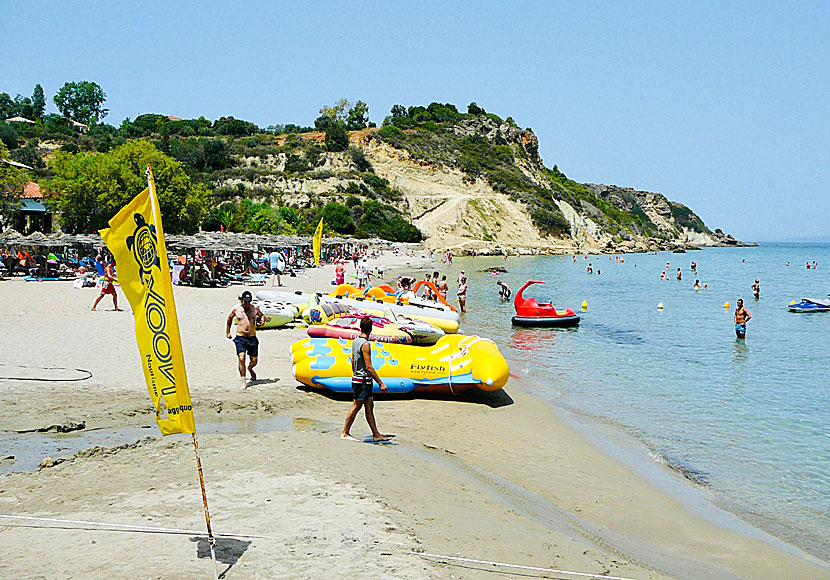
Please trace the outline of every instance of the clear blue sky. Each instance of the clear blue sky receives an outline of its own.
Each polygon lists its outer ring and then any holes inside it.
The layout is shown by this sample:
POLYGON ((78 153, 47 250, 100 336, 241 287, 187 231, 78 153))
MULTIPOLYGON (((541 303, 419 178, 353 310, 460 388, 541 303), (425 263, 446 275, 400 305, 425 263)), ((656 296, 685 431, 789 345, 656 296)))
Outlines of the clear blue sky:
POLYGON ((380 123, 393 104, 425 105, 432 101, 451 102, 463 110, 470 101, 533 130, 540 138, 542 158, 578 181, 613 184, 660 192, 693 208, 711 228, 719 227, 747 241, 830 235, 830 3, 592 2, 274 2, 62 2, 4 1, 0 37, 0 92, 28 94, 41 82, 49 100, 65 81, 91 80, 101 84, 108 96, 109 124, 147 112, 214 119, 227 114, 265 126, 278 123, 311 124, 320 106, 344 97, 369 103, 371 119, 380 123))

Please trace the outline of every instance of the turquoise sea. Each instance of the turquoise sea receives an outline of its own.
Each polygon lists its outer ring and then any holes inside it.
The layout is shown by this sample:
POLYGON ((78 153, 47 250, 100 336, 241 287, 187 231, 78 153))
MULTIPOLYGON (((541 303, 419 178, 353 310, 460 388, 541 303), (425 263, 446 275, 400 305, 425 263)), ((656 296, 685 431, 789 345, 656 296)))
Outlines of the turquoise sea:
POLYGON ((715 503, 750 523, 826 560, 830 559, 830 392, 830 313, 792 314, 784 307, 803 296, 822 298, 830 294, 830 244, 767 243, 751 248, 716 248, 684 253, 628 254, 620 264, 604 256, 559 256, 464 259, 438 269, 454 279, 459 269, 465 269, 469 280, 468 309, 462 330, 494 338, 511 364, 511 372, 526 379, 531 390, 592 431, 637 438, 652 462, 669 466, 708 491, 715 503), (545 286, 534 285, 527 294, 580 312, 584 319, 577 330, 512 328, 513 303, 500 304, 496 280, 505 280, 514 292, 528 279, 546 280, 545 286), (752 315, 745 341, 735 340, 733 317, 735 301, 741 296, 752 315), (761 283, 760 300, 754 300, 750 286, 757 277, 761 283), (481 270, 493 265, 509 270, 498 276, 481 270), (696 277, 709 288, 697 292, 692 289, 696 277), (669 261, 668 282, 659 278, 669 261), (676 267, 682 267, 682 282, 675 281, 676 267), (817 261, 818 269, 806 269, 805 262, 817 261), (690 270, 691 261, 697 262, 697 277, 690 270), (579 311, 583 299, 589 305, 586 312, 579 311), (595 274, 585 273, 590 262, 595 274))

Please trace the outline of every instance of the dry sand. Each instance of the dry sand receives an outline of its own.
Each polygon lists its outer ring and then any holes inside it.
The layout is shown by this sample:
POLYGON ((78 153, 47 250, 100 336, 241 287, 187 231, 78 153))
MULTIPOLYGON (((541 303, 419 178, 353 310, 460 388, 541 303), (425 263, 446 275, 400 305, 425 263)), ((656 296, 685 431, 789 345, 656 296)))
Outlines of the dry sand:
MULTIPOLYGON (((203 426, 199 441, 214 531, 235 536, 219 539, 219 570, 229 578, 501 578, 490 566, 438 564, 412 553, 418 551, 632 578, 830 578, 828 565, 758 534, 743 534, 691 513, 688 504, 667 494, 623 464, 599 452, 560 419, 550 406, 525 393, 519 380, 511 379, 504 391, 491 395, 474 393, 455 398, 378 397, 376 408, 380 430, 398 435, 392 445, 354 444, 338 439, 349 399, 299 388, 291 375, 287 347, 305 334, 302 328, 261 331, 259 382, 240 392, 233 346, 224 336, 224 321, 242 287, 222 289, 175 289, 197 425, 203 426)), ((8 280, 0 282, 0 353, 0 441, 33 436, 16 432, 82 422, 88 435, 123 426, 152 426, 137 443, 80 452, 49 468, 0 476, 0 514, 198 530, 205 529, 198 479, 190 436, 161 437, 155 427, 135 345, 131 313, 112 312, 108 296, 100 313, 88 311, 98 291, 72 289, 70 283, 30 283, 8 280), (13 376, 71 376, 62 370, 41 371, 40 367, 82 368, 93 372, 90 379, 71 383, 7 379, 13 376)), ((55 578, 204 578, 213 576, 206 542, 196 536, 97 530, 94 526, 0 519, 0 577, 55 578)), ((314 277, 283 278, 289 289, 311 289, 314 277)), ((511 571, 506 576, 571 578, 566 575, 511 571)), ((369 433, 361 413, 352 432, 364 437, 369 433)), ((317 288, 328 288, 329 267, 318 274, 317 288)), ((0 463, 7 468, 24 457, 0 463)), ((119 305, 130 307, 121 293, 119 305)))

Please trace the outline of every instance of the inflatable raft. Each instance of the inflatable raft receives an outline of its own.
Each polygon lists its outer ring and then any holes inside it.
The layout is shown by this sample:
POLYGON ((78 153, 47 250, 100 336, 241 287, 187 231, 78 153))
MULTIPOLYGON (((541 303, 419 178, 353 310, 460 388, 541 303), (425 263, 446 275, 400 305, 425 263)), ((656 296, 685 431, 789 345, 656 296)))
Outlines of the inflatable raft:
POLYGON ((424 306, 406 305, 366 300, 343 298, 336 298, 328 296, 318 296, 313 294, 295 293, 272 291, 258 291, 256 297, 260 300, 285 300, 297 305, 307 305, 310 298, 316 302, 323 302, 338 303, 372 314, 380 316, 386 316, 385 312, 387 308, 396 316, 400 315, 426 322, 440 329, 447 334, 452 334, 458 332, 460 321, 460 317, 457 312, 424 306))
MULTIPOLYGON (((418 392, 455 394, 477 387, 487 391, 497 391, 506 384, 509 376, 509 367, 493 341, 475 336, 449 335, 442 338, 433 346, 421 347, 375 342, 371 342, 372 364, 391 392, 395 393, 418 392)), ((294 377, 300 382, 311 387, 328 389, 338 392, 351 392, 351 358, 352 342, 344 339, 309 338, 294 343, 291 348, 294 377)), ((380 392, 379 386, 374 384, 374 393, 380 392)))
POLYGON ((343 338, 352 340, 360 334, 360 321, 367 316, 373 321, 372 339, 377 341, 404 344, 433 345, 445 334, 441 329, 425 322, 396 316, 386 307, 386 316, 380 316, 359 311, 355 311, 349 307, 339 303, 323 302, 303 311, 303 317, 310 325, 307 331, 310 337, 321 338, 343 338))
POLYGON ((456 312, 458 310, 450 304, 441 296, 437 287, 433 283, 420 280, 410 292, 399 295, 392 287, 387 285, 375 286, 364 289, 357 288, 349 284, 338 285, 328 296, 335 298, 344 298, 359 299, 423 307, 432 309, 445 310, 456 312), (415 296, 421 286, 425 286, 431 289, 433 295, 437 296, 437 301, 424 300, 415 296))
POLYGON ((580 323, 580 317, 576 315, 574 311, 568 308, 557 311, 551 303, 538 304, 535 298, 523 298, 523 291, 532 284, 544 284, 544 281, 530 280, 519 289, 514 298, 514 306, 517 314, 512 318, 512 323, 519 326, 574 327, 580 323))
POLYGON ((294 305, 286 302, 268 301, 269 300, 262 301, 258 300, 254 304, 259 307, 264 316, 271 319, 269 320, 261 319, 257 321, 257 329, 267 329, 280 327, 294 320, 299 314, 299 309, 294 305))
POLYGON ((424 322, 411 322, 393 321, 387 318, 365 313, 354 313, 341 317, 324 324, 315 324, 308 327, 307 332, 310 337, 319 338, 340 338, 351 340, 360 335, 360 323, 362 319, 367 317, 372 320, 373 326, 371 337, 375 341, 399 344, 433 345, 444 335, 443 331, 424 322))

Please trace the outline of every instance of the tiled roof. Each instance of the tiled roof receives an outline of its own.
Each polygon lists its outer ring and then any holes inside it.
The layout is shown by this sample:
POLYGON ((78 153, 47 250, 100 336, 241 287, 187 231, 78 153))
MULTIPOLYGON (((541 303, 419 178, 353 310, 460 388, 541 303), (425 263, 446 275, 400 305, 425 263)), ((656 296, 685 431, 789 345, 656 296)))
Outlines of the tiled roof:
POLYGON ((28 182, 24 187, 21 197, 25 199, 39 199, 43 198, 43 194, 41 188, 39 184, 35 182, 28 182))

